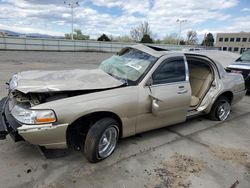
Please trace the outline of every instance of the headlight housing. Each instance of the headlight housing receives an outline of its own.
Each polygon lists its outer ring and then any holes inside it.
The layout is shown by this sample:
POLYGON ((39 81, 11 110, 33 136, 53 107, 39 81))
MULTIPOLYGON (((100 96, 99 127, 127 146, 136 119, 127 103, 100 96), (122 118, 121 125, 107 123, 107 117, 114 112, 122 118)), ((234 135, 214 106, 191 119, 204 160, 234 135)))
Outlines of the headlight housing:
POLYGON ((11 113, 16 120, 24 124, 32 124, 32 125, 36 124, 40 124, 51 123, 56 122, 56 116, 53 110, 32 110, 23 108, 17 105, 15 105, 11 111, 11 113))

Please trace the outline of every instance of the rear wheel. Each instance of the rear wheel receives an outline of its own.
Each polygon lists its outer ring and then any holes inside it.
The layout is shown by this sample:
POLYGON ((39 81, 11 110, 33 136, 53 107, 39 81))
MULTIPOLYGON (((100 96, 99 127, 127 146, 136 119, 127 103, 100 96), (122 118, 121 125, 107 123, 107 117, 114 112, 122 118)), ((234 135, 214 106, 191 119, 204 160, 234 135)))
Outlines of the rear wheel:
POLYGON ((222 96, 217 99, 217 100, 214 104, 209 114, 209 118, 213 120, 222 121, 226 120, 229 116, 231 111, 231 105, 229 101, 226 97, 222 96))
POLYGON ((103 118, 95 123, 93 126, 91 126, 87 134, 86 141, 85 139, 84 151, 86 158, 91 162, 97 162, 102 160, 110 156, 114 151, 116 147, 119 136, 119 131, 118 124, 114 119, 110 118, 103 118))

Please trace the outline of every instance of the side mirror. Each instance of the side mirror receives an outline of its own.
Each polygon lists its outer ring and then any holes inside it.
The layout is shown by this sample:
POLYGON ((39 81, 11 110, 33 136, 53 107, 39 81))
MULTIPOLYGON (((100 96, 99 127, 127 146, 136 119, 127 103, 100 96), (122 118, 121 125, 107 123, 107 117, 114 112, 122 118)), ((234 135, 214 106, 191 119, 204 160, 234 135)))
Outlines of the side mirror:
POLYGON ((151 76, 147 81, 145 85, 148 86, 152 86, 153 84, 153 80, 151 76))
POLYGON ((158 114, 159 109, 160 107, 159 102, 161 102, 161 100, 151 95, 149 95, 151 99, 151 110, 153 115, 157 116, 158 114))
POLYGON ((160 106, 159 106, 158 102, 160 102, 155 99, 152 99, 152 114, 156 116, 158 115, 158 111, 160 106))

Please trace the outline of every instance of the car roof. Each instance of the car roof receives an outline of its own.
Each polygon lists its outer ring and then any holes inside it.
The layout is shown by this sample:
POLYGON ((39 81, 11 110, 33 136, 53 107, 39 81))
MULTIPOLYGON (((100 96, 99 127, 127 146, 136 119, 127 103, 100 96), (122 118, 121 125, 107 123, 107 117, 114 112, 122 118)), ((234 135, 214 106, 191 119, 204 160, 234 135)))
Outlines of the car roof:
POLYGON ((138 45, 134 45, 130 47, 144 52, 158 58, 164 55, 171 54, 175 54, 184 55, 184 53, 180 51, 180 52, 173 51, 169 51, 169 50, 157 47, 157 48, 141 44, 136 44, 138 45), (161 49, 162 50, 157 50, 157 49, 161 49))
POLYGON ((156 48, 149 46, 141 44, 139 44, 131 46, 132 48, 137 49, 158 58, 165 55, 176 56, 180 55, 181 56, 186 55, 205 56, 211 59, 217 64, 219 64, 218 63, 224 67, 226 67, 240 57, 240 55, 235 53, 225 51, 211 50, 190 51, 170 51, 166 49, 160 48, 158 47, 156 48))

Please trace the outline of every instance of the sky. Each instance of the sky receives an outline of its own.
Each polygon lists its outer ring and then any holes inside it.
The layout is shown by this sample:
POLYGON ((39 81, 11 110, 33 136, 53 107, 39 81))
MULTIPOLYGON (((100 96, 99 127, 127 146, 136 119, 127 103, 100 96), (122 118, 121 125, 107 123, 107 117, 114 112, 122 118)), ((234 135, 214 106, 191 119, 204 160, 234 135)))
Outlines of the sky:
MULTIPOLYGON (((179 32, 179 23, 176 22, 177 19, 188 20, 182 26, 182 36, 185 38, 187 30, 195 30, 198 34, 200 38, 206 33, 211 32, 215 34, 218 32, 239 32, 241 31, 250 32, 250 0, 125 0, 82 0, 78 2, 80 6, 74 9, 74 28, 81 29, 84 34, 90 35, 91 38, 96 38, 103 33, 115 36, 130 35, 130 30, 141 22, 148 21, 152 32, 155 39, 161 39, 168 35, 171 35, 179 32)), ((64 4, 64 0, 0 0, 0 29, 10 30, 23 33, 37 33, 61 36, 71 32, 71 9, 64 4)), ((73 0, 67 0, 68 3, 73 0)))

